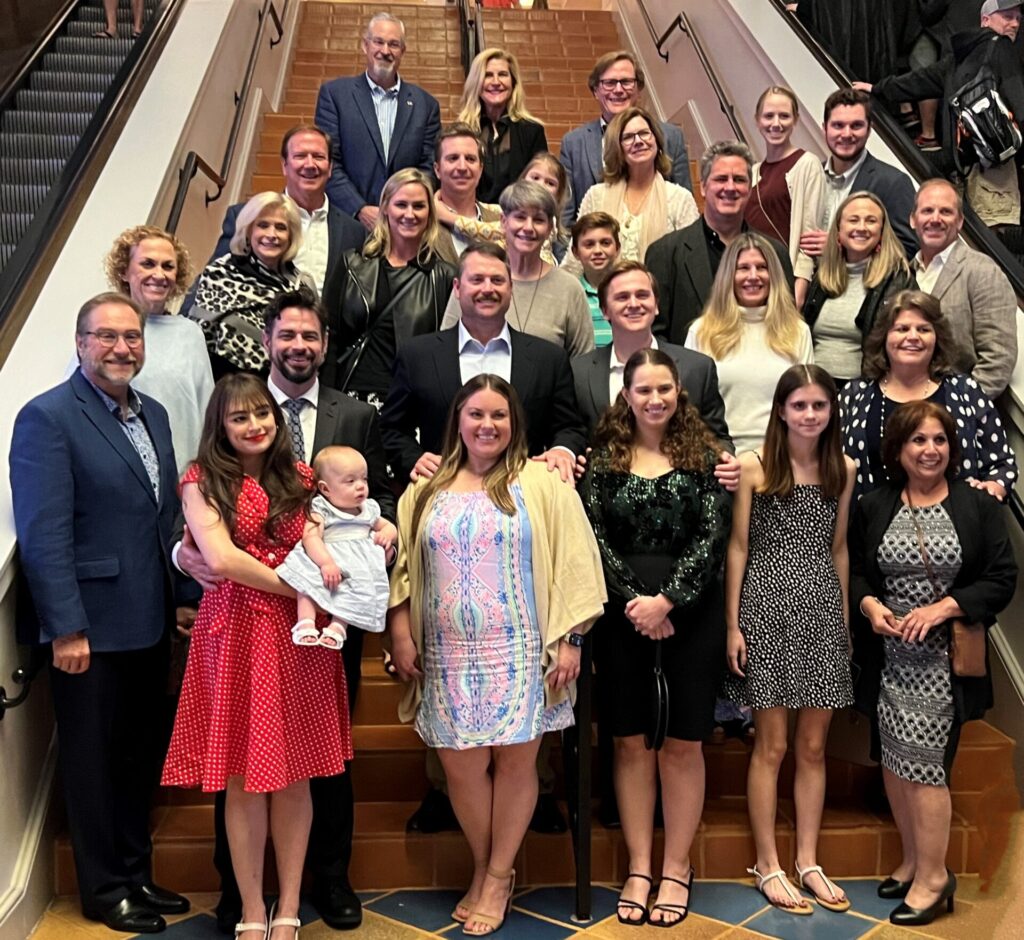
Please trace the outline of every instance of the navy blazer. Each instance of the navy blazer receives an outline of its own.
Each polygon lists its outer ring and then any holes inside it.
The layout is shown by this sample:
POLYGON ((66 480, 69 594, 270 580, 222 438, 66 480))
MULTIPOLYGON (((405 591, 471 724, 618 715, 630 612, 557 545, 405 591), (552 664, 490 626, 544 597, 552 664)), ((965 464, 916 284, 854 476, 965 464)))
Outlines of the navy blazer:
POLYGON ((917 238, 910 224, 910 217, 913 211, 916 191, 910 177, 905 173, 868 153, 853 182, 851 192, 868 191, 878 197, 884 205, 895 233, 903 247, 908 259, 913 258, 918 250, 917 238))
MULTIPOLYGON (((559 159, 565 168, 569 177, 571 188, 563 214, 563 222, 567 232, 576 220, 580 204, 588 188, 604 180, 603 159, 603 136, 601 128, 601 119, 598 118, 571 131, 564 136, 560 145, 559 159)), ((664 136, 666 151, 672 163, 671 180, 688 190, 692 190, 689 162, 683 133, 679 127, 668 122, 662 122, 661 127, 664 136)))
MULTIPOLYGON (((368 234, 365 228, 359 222, 333 205, 329 205, 327 221, 328 227, 328 256, 325 283, 336 262, 344 252, 351 249, 361 250, 368 234)), ((246 203, 237 203, 227 208, 222 226, 222 232, 210 261, 230 253, 230 241, 235 233, 238 214, 246 203)))
MULTIPOLYGON (((702 419, 716 437, 733 453, 734 447, 726 424, 724 403, 720 395, 716 364, 709 356, 672 343, 659 342, 659 348, 674 360, 689 401, 698 411, 702 419)), ((610 344, 573 359, 571 363, 574 379, 577 402, 587 426, 588 438, 592 439, 600 418, 610 405, 609 390, 609 378, 612 348, 610 344)))
POLYGON ((16 417, 9 460, 14 514, 22 571, 29 591, 19 592, 18 635, 22 643, 40 644, 83 630, 93 652, 138 650, 156 645, 173 620, 173 576, 170 561, 171 536, 179 505, 176 465, 167 413, 159 402, 141 393, 142 415, 160 464, 160 498, 157 502, 144 465, 117 419, 112 415, 79 369, 69 380, 29 401, 16 417))
POLYGON ((437 101, 420 87, 402 80, 397 110, 387 161, 366 74, 361 72, 358 76, 334 79, 321 85, 315 112, 315 124, 329 134, 333 143, 331 179, 326 189, 330 202, 354 218, 365 205, 378 205, 383 184, 397 170, 415 166, 430 174, 433 168, 435 143, 440 129, 440 109, 437 101))
MULTIPOLYGON (((381 413, 381 432, 388 459, 399 480, 404 482, 423 452, 441 453, 443 435, 449 407, 461 386, 458 352, 458 326, 446 330, 414 337, 402 345, 397 353, 391 385, 381 413)), ((518 393, 525 413, 529 455, 537 455, 554 446, 564 446, 578 455, 583 453, 586 441, 576 402, 568 356, 562 348, 552 343, 510 328, 512 362, 510 383, 518 393)))

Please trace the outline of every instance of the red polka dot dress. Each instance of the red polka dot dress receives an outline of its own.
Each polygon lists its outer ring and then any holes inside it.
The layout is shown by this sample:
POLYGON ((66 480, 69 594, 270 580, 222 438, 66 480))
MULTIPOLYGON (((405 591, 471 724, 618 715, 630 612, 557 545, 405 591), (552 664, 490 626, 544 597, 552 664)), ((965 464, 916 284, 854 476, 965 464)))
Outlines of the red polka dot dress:
MULTIPOLYGON (((271 792, 307 778, 340 774, 353 755, 343 660, 339 653, 318 647, 298 647, 291 642, 290 630, 296 618, 296 600, 225 581, 214 591, 204 593, 195 622, 179 704, 161 783, 166 786, 201 787, 205 792, 225 789, 228 777, 242 775, 248 792, 271 792)), ((271 569, 277 567, 301 536, 305 521, 301 512, 281 522, 275 541, 262 529, 270 507, 267 494, 255 479, 245 476, 239 495, 233 537, 235 544, 271 569)), ((202 473, 195 464, 186 473, 181 483, 197 482, 202 473)), ((312 471, 304 464, 297 465, 307 486, 312 486, 312 471)))

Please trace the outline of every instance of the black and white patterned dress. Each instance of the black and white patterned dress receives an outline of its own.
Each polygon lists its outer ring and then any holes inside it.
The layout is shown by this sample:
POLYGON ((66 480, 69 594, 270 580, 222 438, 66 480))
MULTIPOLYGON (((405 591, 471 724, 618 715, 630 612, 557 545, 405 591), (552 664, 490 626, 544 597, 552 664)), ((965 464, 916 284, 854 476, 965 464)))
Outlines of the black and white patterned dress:
MULTIPOLYGON (((877 712, 882 766, 903 780, 934 786, 948 786, 947 750, 955 716, 948 653, 948 632, 944 627, 931 629, 923 641, 911 643, 893 637, 885 637, 885 657, 877 712)), ((880 544, 877 559, 885 580, 883 602, 898 618, 906 615, 912 609, 932 603, 947 592, 962 564, 961 546, 951 519, 942 504, 912 510, 904 504, 892 520, 880 544), (915 512, 936 583, 928 576, 911 513, 915 512)))
POLYGON ((853 703, 849 652, 849 634, 842 615, 842 590, 832 557, 838 498, 824 498, 819 485, 796 485, 787 498, 753 493, 751 509, 747 564, 740 595, 739 626, 747 646, 746 679, 729 674, 723 692, 735 702, 761 710, 774 707, 838 709, 853 703))

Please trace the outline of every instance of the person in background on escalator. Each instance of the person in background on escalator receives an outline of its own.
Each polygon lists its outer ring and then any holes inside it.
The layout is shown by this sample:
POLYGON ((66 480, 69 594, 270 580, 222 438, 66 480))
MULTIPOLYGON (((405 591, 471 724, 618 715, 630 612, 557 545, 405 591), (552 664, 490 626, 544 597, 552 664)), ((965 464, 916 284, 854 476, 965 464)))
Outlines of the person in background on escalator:
MULTIPOLYGON (((113 39, 117 38, 117 11, 120 0, 103 0, 103 4, 106 27, 92 34, 94 38, 100 38, 113 39)), ((141 34, 143 25, 144 7, 144 0, 131 0, 132 26, 131 39, 137 39, 141 34)))

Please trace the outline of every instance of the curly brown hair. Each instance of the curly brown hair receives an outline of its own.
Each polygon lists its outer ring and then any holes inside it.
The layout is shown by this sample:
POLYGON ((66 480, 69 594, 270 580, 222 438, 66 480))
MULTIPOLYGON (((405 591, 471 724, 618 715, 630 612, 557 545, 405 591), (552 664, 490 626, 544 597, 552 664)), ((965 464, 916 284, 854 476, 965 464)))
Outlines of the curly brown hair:
MULTIPOLYGON (((632 354, 625 364, 623 389, 631 389, 637 368, 645 365, 662 366, 669 370, 678 395, 676 410, 667 423, 660 447, 674 468, 696 472, 705 472, 712 467, 722 446, 705 424, 696 408, 689 403, 685 388, 681 385, 675 361, 663 351, 651 348, 644 348, 632 354)), ((604 464, 614 472, 628 473, 632 463, 636 433, 636 419, 624 395, 620 395, 602 417, 597 428, 595 440, 595 451, 604 451, 595 458, 595 464, 604 464)))
POLYGON ((132 250, 144 239, 161 239, 171 243, 175 253, 177 268, 174 287, 167 299, 171 299, 185 294, 195 275, 188 249, 175 235, 156 226, 146 225, 138 225, 124 231, 115 240, 104 260, 104 269, 109 284, 115 290, 127 295, 126 277, 132 250))

